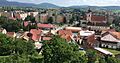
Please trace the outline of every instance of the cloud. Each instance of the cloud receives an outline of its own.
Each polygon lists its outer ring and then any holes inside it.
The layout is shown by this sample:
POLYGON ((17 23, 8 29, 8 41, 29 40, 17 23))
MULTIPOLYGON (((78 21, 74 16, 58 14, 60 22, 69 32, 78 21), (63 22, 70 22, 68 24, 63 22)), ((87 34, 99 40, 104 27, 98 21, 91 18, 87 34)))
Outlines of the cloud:
POLYGON ((55 4, 61 6, 66 6, 79 5, 86 5, 99 6, 120 6, 119 3, 120 5, 120 0, 8 0, 11 1, 16 1, 28 3, 36 3, 37 4, 46 2, 49 3, 55 4))

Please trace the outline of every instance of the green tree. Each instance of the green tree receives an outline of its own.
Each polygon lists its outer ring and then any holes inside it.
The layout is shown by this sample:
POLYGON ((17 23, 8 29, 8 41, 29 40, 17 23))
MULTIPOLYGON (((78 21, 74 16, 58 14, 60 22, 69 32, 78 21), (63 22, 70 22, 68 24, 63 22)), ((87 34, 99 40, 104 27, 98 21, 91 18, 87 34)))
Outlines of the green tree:
POLYGON ((53 22, 53 17, 49 17, 48 19, 48 23, 52 24, 53 22))
POLYGON ((35 52, 34 45, 31 41, 27 42, 20 39, 16 39, 15 41, 14 39, 14 47, 15 45, 14 50, 15 54, 21 54, 19 55, 23 54, 30 55, 34 53, 35 52))
POLYGON ((71 18, 69 23, 72 24, 73 23, 75 18, 73 17, 71 18))
POLYGON ((12 40, 11 38, 7 37, 6 36, 6 35, 0 33, 0 56, 10 55, 12 52, 14 48, 12 45, 13 45, 12 40))
POLYGON ((14 54, 21 54, 19 55, 24 54, 30 55, 33 54, 35 52, 34 45, 32 41, 27 42, 23 40, 19 39, 12 40, 14 39, 10 38, 3 34, 0 34, 0 56, 2 56, 14 54))
POLYGON ((3 24, 2 25, 3 29, 4 28, 9 32, 15 32, 19 31, 21 27, 21 23, 17 21, 12 20, 8 20, 10 21, 3 24))
POLYGON ((67 21, 66 17, 63 18, 65 25, 67 22, 67 21))
POLYGON ((108 57, 106 61, 108 62, 106 63, 119 63, 119 60, 113 57, 108 57))
POLYGON ((94 62, 98 61, 99 58, 96 51, 91 49, 88 49, 87 51, 88 63, 96 63, 94 62))
POLYGON ((25 21, 32 21, 30 22, 35 23, 36 21, 35 22, 35 17, 34 17, 30 15, 28 15, 25 19, 25 21))
POLYGON ((77 45, 73 43, 70 43, 70 44, 66 42, 66 40, 61 38, 58 36, 54 36, 52 40, 48 41, 44 41, 43 44, 43 50, 42 54, 44 57, 44 63, 87 63, 87 60, 85 56, 81 56, 83 55, 80 53, 77 45))
POLYGON ((8 37, 5 35, 0 33, 0 63, 30 63, 31 62, 29 56, 31 56, 36 52, 34 48, 34 45, 32 41, 27 42, 21 39, 15 39, 13 40, 12 38, 8 37))
POLYGON ((99 63, 107 63, 105 59, 104 58, 100 58, 99 61, 99 63))
POLYGON ((1 16, 0 19, 0 25, 1 25, 5 24, 8 20, 8 18, 3 16, 1 16))

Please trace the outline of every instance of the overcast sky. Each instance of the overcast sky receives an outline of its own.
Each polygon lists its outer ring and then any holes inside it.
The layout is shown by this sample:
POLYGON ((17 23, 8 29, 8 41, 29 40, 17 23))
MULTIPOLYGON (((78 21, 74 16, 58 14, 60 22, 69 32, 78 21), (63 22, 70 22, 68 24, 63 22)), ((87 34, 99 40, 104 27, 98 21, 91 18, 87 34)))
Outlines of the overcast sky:
POLYGON ((98 6, 120 6, 120 0, 7 0, 10 1, 14 1, 28 3, 33 3, 37 4, 44 3, 50 3, 55 4, 61 6, 67 6, 80 5, 85 5, 98 6))

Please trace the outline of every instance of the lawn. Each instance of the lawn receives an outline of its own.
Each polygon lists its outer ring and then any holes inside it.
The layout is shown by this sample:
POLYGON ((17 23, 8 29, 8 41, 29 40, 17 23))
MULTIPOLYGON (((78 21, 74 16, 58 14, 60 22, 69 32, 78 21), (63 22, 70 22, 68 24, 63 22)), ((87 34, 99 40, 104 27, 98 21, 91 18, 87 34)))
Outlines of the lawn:
POLYGON ((120 10, 113 10, 112 12, 116 13, 120 12, 120 10))
POLYGON ((120 54, 120 51, 112 49, 104 48, 102 48, 114 54, 115 55, 120 54))

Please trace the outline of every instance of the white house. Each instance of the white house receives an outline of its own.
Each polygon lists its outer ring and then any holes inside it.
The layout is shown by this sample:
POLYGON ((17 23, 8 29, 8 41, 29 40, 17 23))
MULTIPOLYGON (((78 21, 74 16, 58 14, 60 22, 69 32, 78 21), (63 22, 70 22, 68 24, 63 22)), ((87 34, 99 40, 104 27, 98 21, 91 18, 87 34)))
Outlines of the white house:
POLYGON ((102 47, 111 48, 115 49, 120 48, 120 32, 107 32, 103 34, 102 35, 100 45, 102 47))

